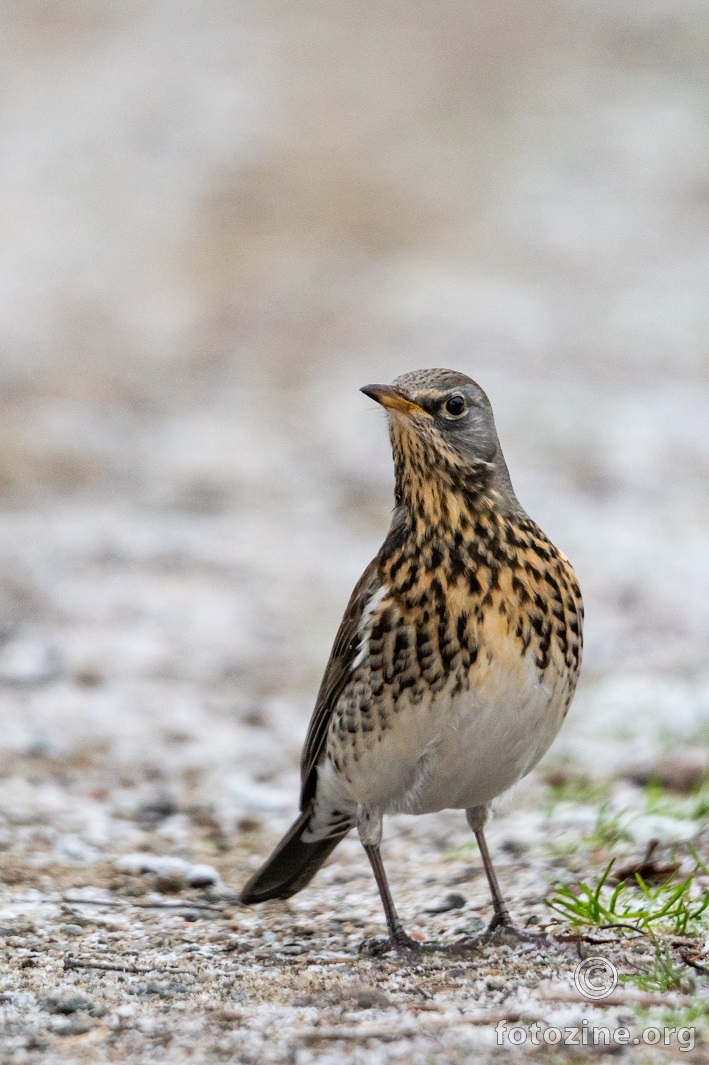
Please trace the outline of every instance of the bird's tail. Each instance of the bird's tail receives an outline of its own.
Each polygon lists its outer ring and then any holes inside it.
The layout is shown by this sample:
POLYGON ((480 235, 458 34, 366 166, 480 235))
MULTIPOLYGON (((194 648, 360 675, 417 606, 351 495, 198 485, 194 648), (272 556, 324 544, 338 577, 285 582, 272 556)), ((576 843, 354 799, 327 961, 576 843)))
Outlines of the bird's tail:
POLYGON ((273 853, 265 863, 251 878, 241 891, 240 898, 241 902, 248 905, 259 903, 272 899, 287 899, 306 886, 333 850, 350 829, 350 824, 339 833, 319 841, 305 842, 302 837, 309 824, 311 814, 309 810, 301 814, 280 842, 273 853))

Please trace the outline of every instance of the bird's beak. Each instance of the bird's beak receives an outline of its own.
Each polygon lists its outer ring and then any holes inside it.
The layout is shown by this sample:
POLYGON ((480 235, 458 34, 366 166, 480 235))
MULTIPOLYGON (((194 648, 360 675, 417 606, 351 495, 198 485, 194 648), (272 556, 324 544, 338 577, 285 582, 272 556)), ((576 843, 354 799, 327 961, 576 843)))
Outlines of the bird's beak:
POLYGON ((405 397, 403 393, 392 387, 385 385, 374 384, 362 387, 360 391, 376 401, 389 410, 409 415, 416 413, 428 414, 424 409, 405 397))

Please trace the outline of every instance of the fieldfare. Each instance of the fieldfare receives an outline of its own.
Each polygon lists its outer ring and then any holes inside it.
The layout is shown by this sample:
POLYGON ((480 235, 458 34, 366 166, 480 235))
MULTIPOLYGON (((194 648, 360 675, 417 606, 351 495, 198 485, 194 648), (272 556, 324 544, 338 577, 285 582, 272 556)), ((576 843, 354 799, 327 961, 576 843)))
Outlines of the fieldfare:
POLYGON ((428 369, 401 375, 392 386, 368 385, 361 391, 387 409, 395 469, 395 510, 384 544, 355 587, 339 628, 316 702, 302 754, 301 814, 267 861, 245 886, 240 897, 245 904, 288 898, 305 887, 340 840, 356 825, 380 892, 392 947, 404 951, 419 947, 403 930, 392 900, 380 854, 383 814, 423 814, 448 808, 463 809, 476 838, 491 891, 494 914, 489 931, 512 924, 494 872, 483 831, 491 801, 530 772, 550 746, 564 720, 576 686, 581 657, 583 605, 572 565, 525 513, 515 495, 496 432, 491 405, 483 389, 465 375, 445 369, 428 369))

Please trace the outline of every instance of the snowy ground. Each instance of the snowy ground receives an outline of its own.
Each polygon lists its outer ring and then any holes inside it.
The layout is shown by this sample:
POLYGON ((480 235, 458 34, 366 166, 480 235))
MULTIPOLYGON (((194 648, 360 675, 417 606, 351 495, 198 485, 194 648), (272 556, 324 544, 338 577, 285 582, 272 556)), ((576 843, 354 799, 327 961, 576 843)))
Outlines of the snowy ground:
MULTIPOLYGON (((310 889, 286 904, 241 910, 234 894, 296 810, 300 746, 332 638, 352 585, 383 539, 391 506, 392 476, 383 416, 356 389, 423 365, 447 365, 470 373, 488 390, 519 499, 575 564, 588 608, 584 678, 564 731, 538 772, 503 802, 489 838, 516 920, 552 929, 548 899, 558 882, 597 879, 610 857, 636 862, 655 838, 658 860, 693 868, 688 841, 709 859, 703 807, 691 796, 709 765, 709 375, 707 277, 709 11, 702 2, 600 3, 409 4, 284 2, 135 3, 33 0, 0 13, 0 234, 0 1059, 10 1061, 459 1062, 560 1054, 553 1046, 496 1047, 495 1023, 648 1025, 707 1011, 706 976, 686 966, 681 986, 639 1003, 637 986, 625 983, 607 1011, 581 1001, 570 978, 581 954, 601 950, 626 976, 653 970, 652 947, 629 936, 601 946, 568 938, 511 952, 505 946, 413 964, 358 953, 360 942, 384 929, 374 886, 356 839, 345 841, 310 889), (644 786, 657 764, 667 795, 644 786)), ((384 858, 407 927, 453 943, 490 914, 482 870, 461 814, 389 823, 384 858)), ((676 1046, 616 1048, 630 1060, 677 1059, 676 1046)), ((673 959, 704 949, 674 938, 673 959)))

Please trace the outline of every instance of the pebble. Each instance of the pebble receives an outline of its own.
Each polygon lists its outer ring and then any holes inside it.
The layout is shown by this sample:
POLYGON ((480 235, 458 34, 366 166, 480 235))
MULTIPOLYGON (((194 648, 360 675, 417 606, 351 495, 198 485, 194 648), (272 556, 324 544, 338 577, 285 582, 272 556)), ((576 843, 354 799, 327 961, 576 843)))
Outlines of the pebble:
POLYGON ((176 802, 171 796, 165 794, 159 795, 141 805, 137 811, 137 819, 153 823, 158 823, 168 818, 177 813, 178 808, 176 802))
POLYGON ((449 893, 449 894, 434 901, 424 908, 423 912, 430 914, 439 914, 462 908, 466 905, 467 901, 465 897, 459 893, 449 893))
POLYGON ((185 877, 181 874, 160 875, 155 877, 154 888, 158 893, 168 894, 179 893, 187 884, 185 877))
POLYGON ((682 794, 690 794, 706 780, 709 772, 709 758, 704 750, 689 748, 680 748, 671 754, 656 761, 650 760, 629 766, 622 771, 623 776, 640 786, 645 786, 651 782, 669 790, 682 794))
POLYGON ((82 935, 83 929, 80 925, 71 923, 69 924, 60 925, 60 930, 66 935, 72 937, 82 935))
POLYGON ((186 877, 188 884, 192 887, 205 887, 219 883, 219 874, 212 866, 205 864, 196 864, 191 866, 187 872, 186 877))
POLYGON ((63 1018, 52 1025, 53 1032, 62 1037, 83 1035, 90 1031, 94 1025, 92 1018, 85 1013, 80 1012, 71 1017, 63 1018))
POLYGON ((54 851, 58 858, 71 863, 85 865, 90 865, 100 860, 101 856, 100 852, 87 844, 79 836, 67 834, 59 837, 54 844, 54 851))
POLYGON ((49 993, 39 998, 39 1007, 46 1012, 53 1014, 67 1015, 82 1011, 88 1011, 94 1008, 94 1002, 81 992, 66 992, 58 991, 49 993))
POLYGON ((134 853, 119 857, 115 862, 116 868, 123 872, 133 875, 138 875, 142 873, 151 873, 162 876, 182 876, 186 878, 191 864, 179 857, 159 856, 146 853, 134 853))
POLYGON ((377 988, 362 988, 355 991, 353 997, 355 1006, 360 1009, 387 1009, 391 1004, 391 999, 377 988))
POLYGON ((133 853, 118 857, 114 863, 117 869, 131 875, 138 875, 144 873, 151 873, 175 885, 185 881, 190 887, 205 887, 218 884, 220 879, 217 870, 208 864, 198 863, 192 864, 179 857, 154 855, 145 853, 133 853))

